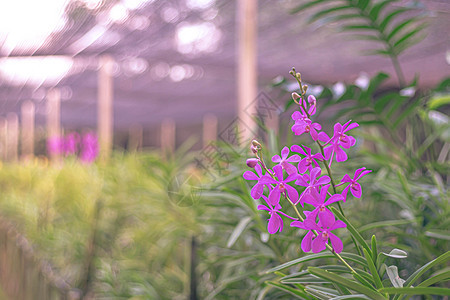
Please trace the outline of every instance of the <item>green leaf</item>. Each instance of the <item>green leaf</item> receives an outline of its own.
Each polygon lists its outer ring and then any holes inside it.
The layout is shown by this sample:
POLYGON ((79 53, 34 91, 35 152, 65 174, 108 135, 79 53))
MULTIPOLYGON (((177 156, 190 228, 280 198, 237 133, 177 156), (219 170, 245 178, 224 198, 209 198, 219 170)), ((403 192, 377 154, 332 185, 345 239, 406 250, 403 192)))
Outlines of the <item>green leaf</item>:
POLYGON ((393 2, 392 0, 387 0, 374 4, 369 13, 370 18, 374 21, 375 21, 378 19, 379 15, 380 12, 389 4, 393 2))
POLYGON ((228 248, 232 247, 239 237, 243 232, 252 219, 250 216, 248 216, 246 217, 241 219, 233 231, 228 240, 227 244, 227 248, 228 248))
POLYGON ((390 77, 388 74, 381 72, 377 74, 372 78, 371 79, 369 85, 367 89, 367 93, 372 94, 373 94, 378 87, 390 77))
POLYGON ((358 0, 357 5, 363 12, 367 7, 370 1, 368 0, 358 0))
POLYGON ((442 230, 433 230, 433 229, 425 232, 425 235, 429 237, 437 238, 439 239, 450 240, 450 232, 442 230))
POLYGON ((398 270, 397 266, 390 266, 386 268, 386 272, 393 286, 397 288, 403 287, 403 285, 405 282, 406 281, 401 278, 400 278, 398 274, 398 270))
POLYGON ((437 274, 420 283, 417 287, 426 287, 436 283, 442 282, 450 280, 450 270, 445 271, 441 272, 440 272, 437 274))
POLYGON ((286 279, 282 279, 281 282, 285 284, 293 284, 297 283, 304 284, 312 284, 323 283, 327 283, 327 281, 321 278, 314 276, 310 275, 308 276, 304 276, 300 278, 294 278, 286 279))
POLYGON ((314 286, 308 285, 305 290, 308 294, 310 294, 316 298, 314 299, 327 300, 333 297, 337 296, 337 293, 331 293, 318 288, 320 288, 320 286, 314 286))
POLYGON ((374 235, 372 235, 371 245, 372 253, 372 259, 374 264, 376 265, 376 262, 378 254, 377 247, 376 236, 374 235))
MULTIPOLYGON (((270 273, 284 269, 304 262, 313 260, 321 258, 333 258, 336 256, 331 253, 328 253, 324 252, 322 253, 312 254, 292 260, 270 269, 266 271, 263 272, 266 273, 270 273)), ((367 264, 365 260, 361 257, 352 253, 349 253, 343 252, 339 254, 344 258, 359 264, 363 266, 367 266, 367 264)))
POLYGON ((427 271, 436 265, 442 264, 446 262, 446 261, 450 259, 450 251, 447 251, 447 252, 443 254, 435 259, 429 262, 414 272, 406 281, 404 285, 406 287, 410 287, 413 283, 414 285, 415 281, 427 271))
POLYGON ((300 5, 295 8, 291 10, 291 14, 294 14, 311 7, 319 5, 326 2, 325 0, 318 0, 314 1, 308 1, 304 4, 300 5))
POLYGON ((394 92, 391 92, 384 95, 377 99, 374 106, 374 111, 375 109, 376 113, 381 114, 386 107, 387 107, 388 103, 394 99, 398 96, 398 94, 394 92))
POLYGON ((383 295, 365 286, 330 272, 313 267, 309 267, 308 270, 311 273, 317 276, 328 280, 332 282, 340 284, 350 289, 368 296, 376 300, 386 300, 383 295))
POLYGON ((402 45, 411 39, 416 35, 422 31, 427 25, 425 24, 420 25, 422 26, 415 27, 415 28, 404 35, 398 40, 393 44, 394 49, 397 48, 401 47, 402 45))
POLYGON ((309 296, 307 294, 300 290, 293 288, 289 286, 285 285, 272 281, 266 281, 265 283, 279 289, 284 291, 292 295, 301 298, 299 299, 309 298, 309 296))
POLYGON ((388 42, 389 41, 398 33, 404 28, 410 24, 418 20, 417 16, 412 18, 410 18, 402 22, 394 27, 388 35, 387 38, 388 42))
POLYGON ((349 24, 351 25, 346 25, 341 27, 342 29, 347 31, 358 30, 373 30, 377 31, 377 29, 369 25, 365 24, 349 24))
POLYGON ((333 207, 331 207, 331 209, 336 216, 347 224, 347 228, 353 236, 360 244, 363 248, 364 248, 369 252, 371 251, 368 245, 364 239, 360 234, 353 226, 337 209, 333 207))
POLYGON ((449 290, 448 288, 428 287, 417 287, 413 288, 407 287, 403 287, 405 288, 383 288, 379 290, 379 292, 384 293, 393 294, 414 295, 439 295, 448 296, 449 294, 449 290))
POLYGON ((394 258, 406 258, 407 256, 407 252, 404 251, 399 249, 393 249, 388 253, 382 252, 383 255, 394 258))
POLYGON ((372 259, 372 257, 370 253, 365 249, 363 249, 364 254, 366 258, 371 275, 372 273, 373 280, 377 289, 382 288, 383 286, 380 278, 375 265, 372 259))
POLYGON ((387 26, 393 19, 396 16, 409 10, 406 8, 399 8, 401 9, 397 9, 384 16, 383 20, 380 24, 380 26, 379 26, 381 31, 384 31, 387 26))
POLYGON ((351 295, 347 295, 335 297, 330 299, 331 300, 335 300, 352 299, 370 299, 368 300, 372 299, 367 296, 362 294, 353 294, 351 295))
POLYGON ((434 110, 442 106, 446 105, 450 105, 450 95, 446 94, 447 95, 437 95, 433 97, 428 101, 427 105, 429 110, 434 110))
POLYGON ((391 220, 376 222, 369 224, 363 226, 359 228, 360 233, 361 232, 364 232, 368 230, 371 230, 375 228, 392 226, 403 225, 412 223, 416 221, 416 219, 412 219, 410 220, 391 220))
POLYGON ((355 7, 348 5, 344 5, 340 6, 336 6, 328 9, 322 10, 321 10, 310 17, 308 20, 309 23, 312 23, 320 18, 332 13, 339 12, 343 10, 353 9, 355 7))

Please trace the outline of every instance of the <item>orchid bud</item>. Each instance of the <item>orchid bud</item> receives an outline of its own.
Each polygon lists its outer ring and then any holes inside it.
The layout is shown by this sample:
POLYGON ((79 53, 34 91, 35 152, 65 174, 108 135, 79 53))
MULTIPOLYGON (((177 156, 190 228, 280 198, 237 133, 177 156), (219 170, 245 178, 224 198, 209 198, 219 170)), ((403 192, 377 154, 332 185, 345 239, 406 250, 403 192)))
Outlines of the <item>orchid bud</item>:
POLYGON ((315 96, 311 95, 309 96, 308 97, 308 103, 311 105, 316 105, 316 100, 315 96))
POLYGON ((304 92, 306 92, 308 88, 308 85, 303 85, 302 88, 304 92))
POLYGON ((250 148, 253 154, 257 154, 258 152, 258 151, 257 147, 256 147, 252 145, 251 146, 250 148))
POLYGON ((251 168, 253 168, 258 164, 259 160, 256 158, 249 158, 251 159, 247 159, 246 162, 247 166, 251 168))
POLYGON ((298 93, 294 92, 293 92, 291 96, 293 97, 291 98, 295 101, 299 101, 297 100, 300 99, 300 95, 298 93))

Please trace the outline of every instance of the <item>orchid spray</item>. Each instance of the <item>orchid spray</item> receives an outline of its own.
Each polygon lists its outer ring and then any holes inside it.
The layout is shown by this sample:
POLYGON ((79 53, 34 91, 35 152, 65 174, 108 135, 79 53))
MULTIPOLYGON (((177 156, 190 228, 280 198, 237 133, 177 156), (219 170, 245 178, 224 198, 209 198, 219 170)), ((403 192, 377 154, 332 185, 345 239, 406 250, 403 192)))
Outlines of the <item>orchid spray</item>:
POLYGON ((301 249, 305 252, 319 253, 327 249, 333 253, 350 271, 358 276, 353 268, 339 254, 343 249, 343 243, 334 230, 347 227, 348 224, 338 217, 344 218, 344 213, 341 206, 349 197, 349 190, 353 196, 360 198, 362 194, 362 188, 357 181, 371 171, 363 167, 355 171, 353 178, 346 174, 339 183, 334 181, 331 170, 332 164, 346 161, 348 157, 345 151, 356 144, 356 140, 351 135, 351 130, 359 126, 357 123, 349 121, 344 124, 336 123, 332 137, 321 131, 322 127, 319 123, 312 121, 316 111, 316 98, 312 95, 306 96, 307 86, 302 84, 301 75, 293 69, 290 74, 294 76, 299 83, 300 93, 292 92, 292 99, 296 104, 298 108, 292 115, 293 124, 291 130, 296 135, 308 134, 317 145, 317 152, 303 145, 294 145, 282 148, 281 155, 272 156, 273 167, 269 167, 265 162, 262 155, 262 145, 254 139, 250 148, 255 157, 247 159, 247 165, 256 172, 248 171, 244 172, 244 179, 255 182, 250 195, 256 200, 263 199, 264 205, 259 205, 257 209, 267 211, 270 216, 268 220, 268 232, 273 235, 283 230, 283 222, 290 221, 290 226, 299 228, 306 233, 301 243, 301 249), (293 207, 296 215, 290 216, 281 209, 287 205, 293 207), (338 193, 336 187, 346 185, 342 193, 338 193), (333 206, 337 206, 336 212, 340 212, 338 216, 329 208, 333 206))

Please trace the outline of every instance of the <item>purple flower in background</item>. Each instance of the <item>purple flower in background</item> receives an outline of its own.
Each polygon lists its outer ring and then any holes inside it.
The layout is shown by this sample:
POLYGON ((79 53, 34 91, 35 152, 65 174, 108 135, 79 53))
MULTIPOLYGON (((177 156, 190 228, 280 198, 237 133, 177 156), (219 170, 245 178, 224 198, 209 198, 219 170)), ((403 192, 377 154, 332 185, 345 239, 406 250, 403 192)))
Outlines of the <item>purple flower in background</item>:
POLYGON ((355 123, 349 123, 352 121, 349 121, 343 125, 337 122, 334 126, 334 136, 330 139, 326 133, 322 132, 319 135, 319 140, 326 142, 324 145, 331 144, 325 148, 324 151, 326 159, 330 159, 330 165, 333 159, 335 153, 336 155, 336 161, 339 162, 346 161, 348 157, 344 150, 341 147, 348 149, 356 143, 356 139, 351 136, 346 135, 346 132, 350 130, 359 126, 359 124, 355 123))
POLYGON ((47 149, 49 153, 53 155, 57 155, 63 153, 64 149, 64 139, 57 136, 55 136, 47 139, 47 149))
MULTIPOLYGON (((330 182, 330 177, 326 175, 320 177, 321 173, 321 167, 316 167, 310 171, 310 174, 299 175, 295 183, 298 185, 306 187, 306 188, 299 198, 299 201, 303 207, 305 201, 305 197, 310 197, 317 198, 319 195, 318 190, 320 185, 326 184, 330 182)), ((298 203, 293 202, 296 204, 298 203)))
POLYGON ((257 174, 251 171, 247 171, 243 173, 243 178, 247 180, 256 180, 258 181, 251 191, 251 197, 254 199, 258 199, 262 196, 264 187, 264 184, 260 183, 259 181, 262 176, 262 170, 261 166, 258 164, 254 167, 255 169, 257 174))
POLYGON ((82 139, 81 151, 80 158, 81 161, 87 163, 92 163, 97 157, 99 153, 98 141, 96 135, 90 132, 84 135, 82 139))
POLYGON ((295 220, 295 218, 291 217, 288 215, 280 211, 281 210, 281 206, 279 203, 274 207, 270 205, 266 196, 262 196, 262 197, 265 201, 267 205, 258 205, 257 209, 260 210, 265 210, 269 212, 270 216, 268 224, 268 228, 267 228, 269 233, 272 234, 276 233, 277 231, 281 232, 283 229, 283 221, 280 215, 279 214, 283 215, 291 219, 295 220))
POLYGON ((266 174, 267 175, 262 176, 259 182, 265 184, 277 184, 272 190, 269 195, 269 201, 271 205, 276 206, 279 202, 281 194, 287 193, 291 201, 295 204, 298 200, 298 193, 295 188, 287 184, 287 183, 292 181, 296 179, 298 175, 297 173, 289 175, 286 179, 283 179, 283 168, 279 165, 273 166, 273 170, 278 180, 273 179, 273 178, 266 174))
POLYGON ((309 196, 305 196, 304 202, 312 205, 316 208, 308 214, 308 218, 313 219, 311 220, 316 220, 317 215, 319 215, 319 220, 321 215, 324 215, 324 217, 329 219, 332 218, 332 213, 326 206, 338 201, 344 200, 344 198, 341 194, 337 194, 333 195, 326 201, 326 199, 330 185, 326 185, 321 188, 320 194, 315 198, 309 196))
POLYGON ((349 175, 345 174, 340 184, 339 184, 335 186, 339 186, 345 183, 351 183, 346 187, 345 187, 342 193, 342 194, 344 198, 344 203, 346 200, 349 188, 353 196, 357 198, 361 198, 362 193, 362 189, 360 185, 357 181, 365 175, 373 171, 371 170, 366 170, 365 166, 363 168, 357 169, 354 175, 353 179, 351 179, 349 175))
POLYGON ((295 135, 300 135, 306 132, 306 133, 310 133, 312 139, 315 141, 318 139, 319 135, 316 131, 321 129, 321 125, 317 123, 312 123, 312 121, 303 114, 298 111, 296 111, 292 114, 292 118, 295 122, 295 123, 291 128, 295 135))
POLYGON ((74 132, 67 135, 64 141, 64 151, 65 155, 73 155, 77 153, 78 149, 78 144, 80 141, 80 137, 78 133, 74 132))
POLYGON ((303 251, 308 252, 312 250, 313 253, 318 253, 326 249, 326 245, 330 238, 333 249, 336 253, 342 252, 343 248, 343 244, 339 237, 338 237, 330 231, 340 228, 345 228, 347 225, 343 221, 339 220, 335 220, 334 214, 328 215, 321 214, 323 215, 319 215, 319 221, 317 225, 315 221, 310 218, 311 214, 304 222, 296 221, 292 222, 291 226, 300 228, 308 231, 308 232, 303 239, 301 245, 303 251), (318 234, 317 236, 311 231, 315 230, 318 234))
POLYGON ((302 174, 303 173, 307 170, 311 171, 313 168, 313 162, 318 168, 319 166, 317 159, 321 160, 325 160, 325 159, 321 153, 319 153, 312 155, 311 153, 311 149, 305 146, 306 152, 301 147, 297 145, 293 145, 291 148, 291 151, 299 153, 306 156, 302 159, 298 165, 298 172, 302 174))
POLYGON ((288 158, 289 153, 289 149, 288 147, 284 147, 281 152, 281 158, 279 155, 275 155, 272 157, 272 161, 278 163, 289 175, 293 174, 297 172, 297 168, 291 164, 289 163, 298 162, 301 160, 300 156, 296 154, 288 158))

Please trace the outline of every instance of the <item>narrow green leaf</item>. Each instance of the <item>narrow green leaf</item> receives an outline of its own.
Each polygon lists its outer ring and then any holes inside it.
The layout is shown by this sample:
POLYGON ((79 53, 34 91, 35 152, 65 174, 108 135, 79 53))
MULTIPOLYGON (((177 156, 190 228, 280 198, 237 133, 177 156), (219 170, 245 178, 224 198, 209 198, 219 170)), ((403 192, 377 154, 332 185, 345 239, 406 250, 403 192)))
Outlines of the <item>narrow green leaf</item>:
POLYGON ((366 231, 371 230, 375 228, 392 226, 403 225, 412 223, 416 221, 416 219, 413 219, 409 220, 391 220, 376 222, 369 224, 363 226, 359 228, 359 230, 361 233, 366 231))
POLYGON ((450 95, 436 95, 429 100, 427 104, 428 108, 428 109, 433 110, 445 105, 450 105, 450 95))
POLYGON ((365 286, 350 280, 343 277, 318 268, 310 267, 308 269, 310 273, 328 280, 342 285, 350 289, 368 296, 376 300, 386 300, 383 295, 365 286))
POLYGON ((402 47, 402 45, 411 39, 416 35, 422 31, 427 25, 426 24, 422 24, 421 26, 416 27, 407 33, 405 34, 393 44, 394 49, 401 47, 402 47))
POLYGON ((342 29, 347 31, 360 30, 373 30, 377 31, 377 29, 369 25, 365 24, 352 24, 350 25, 345 25, 341 27, 342 29))
MULTIPOLYGON (((322 253, 312 254, 292 260, 275 267, 268 270, 264 271, 264 273, 270 273, 284 269, 300 263, 317 259, 322 258, 334 258, 335 256, 331 253, 324 252, 322 253)), ((339 254, 344 258, 359 264, 363 266, 367 266, 367 264, 365 260, 361 257, 355 254, 343 252, 339 254)))
POLYGON ((337 209, 333 207, 331 207, 331 209, 336 216, 347 224, 347 228, 354 237, 360 244, 363 248, 364 248, 369 252, 371 251, 368 245, 364 239, 360 234, 353 226, 337 209))
POLYGON ((446 270, 448 271, 441 272, 436 275, 435 275, 420 283, 417 287, 427 287, 433 284, 450 280, 450 270, 446 270))
POLYGON ((377 289, 382 288, 383 286, 380 278, 375 265, 372 259, 372 257, 370 253, 364 249, 363 250, 364 254, 366 258, 371 275, 372 273, 373 280, 377 289))
POLYGON ((352 299, 370 299, 368 300, 372 299, 367 296, 362 294, 353 294, 351 295, 347 295, 335 297, 330 299, 331 300, 335 300, 352 299))
POLYGON ((300 5, 295 8, 291 10, 291 14, 294 14, 306 9, 314 6, 319 5, 326 2, 325 0, 317 0, 315 1, 308 1, 304 4, 300 5))
POLYGON ((329 14, 339 12, 343 10, 353 9, 355 7, 348 5, 344 5, 340 6, 336 6, 328 9, 322 10, 321 10, 313 15, 308 19, 308 22, 312 23, 317 20, 329 14))
POLYGON ((389 41, 398 33, 404 28, 410 24, 413 23, 418 20, 418 17, 412 17, 414 18, 410 18, 401 22, 393 28, 392 29, 390 33, 388 34, 387 38, 389 41))
POLYGON ((302 284, 312 284, 323 283, 327 283, 327 281, 321 278, 314 276, 308 275, 310 276, 304 276, 300 278, 296 278, 284 279, 281 280, 281 283, 288 284, 293 284, 297 283, 302 284))
POLYGON ((392 0, 387 0, 374 4, 369 13, 370 18, 374 21, 377 21, 380 12, 389 4, 393 2, 392 0))
POLYGON ((442 264, 446 262, 446 261, 450 259, 450 251, 447 251, 447 252, 443 254, 435 259, 429 262, 414 272, 406 281, 404 285, 406 287, 410 287, 413 283, 414 285, 415 281, 427 271, 436 265, 442 264))
POLYGON ((301 298, 299 299, 309 298, 309 296, 305 293, 302 291, 283 284, 278 283, 273 281, 266 281, 265 283, 279 289, 284 291, 292 295, 301 298))
POLYGON ((334 16, 329 16, 327 19, 327 21, 331 22, 335 22, 344 20, 357 19, 362 19, 366 20, 366 19, 363 15, 354 13, 349 13, 347 14, 342 14, 334 16))
POLYGON ((449 294, 449 290, 448 288, 428 287, 418 287, 412 288, 408 287, 400 288, 394 288, 390 287, 392 288, 383 288, 379 290, 379 292, 384 293, 393 294, 414 295, 439 295, 448 296, 449 294))
POLYGON ((409 10, 406 8, 400 8, 391 12, 385 16, 384 16, 383 20, 380 24, 380 26, 379 26, 381 31, 384 31, 385 29, 388 25, 393 19, 396 16, 409 10))
POLYGON ((372 281, 373 280, 371 276, 369 275, 367 278, 362 276, 362 275, 356 273, 352 273, 352 276, 358 281, 365 286, 375 291, 376 290, 373 286, 370 281, 372 281))
POLYGON ((313 287, 312 288, 310 284, 305 290, 307 293, 315 297, 313 298, 315 299, 324 300, 328 300, 333 297, 337 296, 337 294, 332 294, 325 292, 324 292, 313 287))
POLYGON ((420 104, 420 97, 419 97, 413 102, 405 109, 403 111, 393 124, 394 129, 395 128, 399 125, 400 125, 403 120, 404 119, 409 116, 412 115, 417 106, 420 104))
POLYGON ((377 263, 377 258, 378 254, 377 247, 376 236, 374 235, 372 235, 371 245, 372 253, 372 259, 375 266, 377 263))
POLYGON ((242 218, 233 231, 228 240, 227 244, 227 248, 228 248, 232 247, 237 240, 244 231, 248 224, 251 222, 252 218, 248 216, 244 218, 242 218))
POLYGON ((358 0, 357 5, 363 12, 367 7, 370 1, 368 0, 358 0))
POLYGON ((404 251, 399 249, 394 249, 387 253, 383 252, 380 254, 382 254, 389 257, 396 258, 406 258, 407 256, 407 252, 404 251))
POLYGON ((450 233, 449 231, 439 230, 432 229, 425 232, 425 235, 429 237, 437 238, 439 239, 450 240, 450 233))
POLYGON ((377 99, 374 106, 374 110, 379 114, 386 108, 388 103, 394 99, 398 94, 394 92, 391 92, 384 95, 377 99))
POLYGON ((388 74, 381 72, 379 73, 378 73, 373 77, 371 79, 369 85, 367 89, 367 93, 371 94, 374 93, 377 88, 390 77, 388 74))

